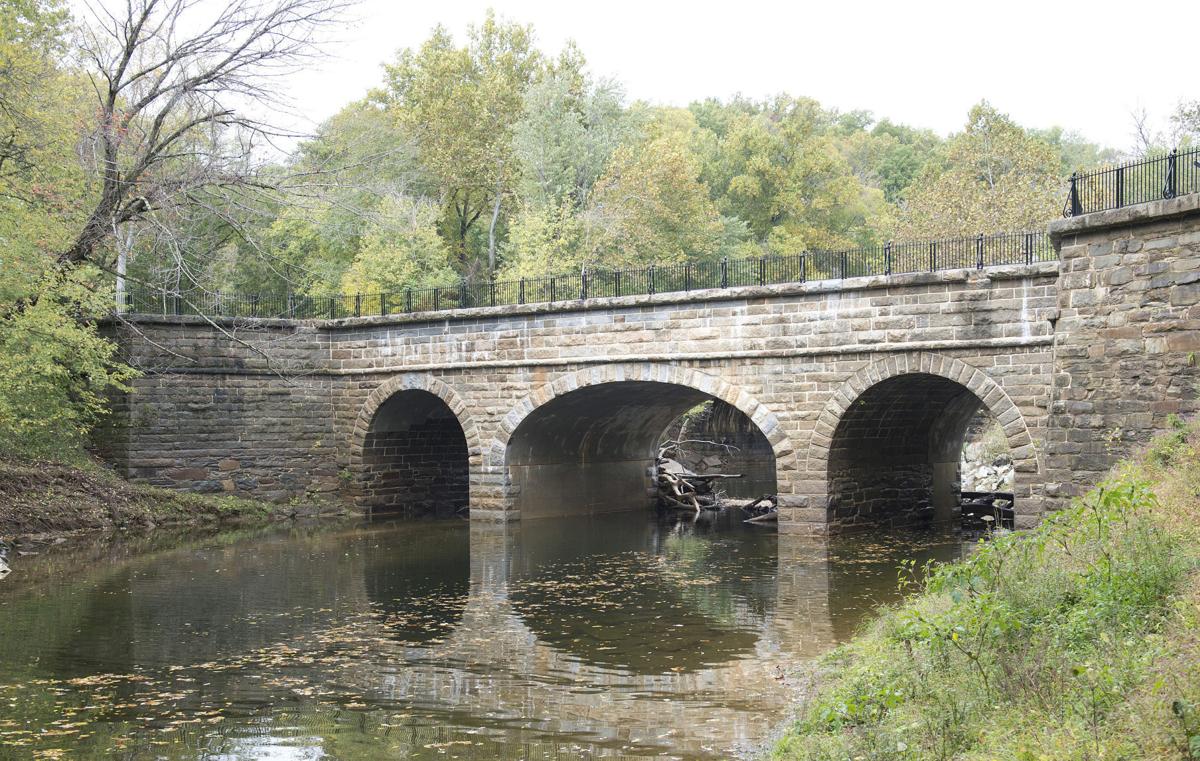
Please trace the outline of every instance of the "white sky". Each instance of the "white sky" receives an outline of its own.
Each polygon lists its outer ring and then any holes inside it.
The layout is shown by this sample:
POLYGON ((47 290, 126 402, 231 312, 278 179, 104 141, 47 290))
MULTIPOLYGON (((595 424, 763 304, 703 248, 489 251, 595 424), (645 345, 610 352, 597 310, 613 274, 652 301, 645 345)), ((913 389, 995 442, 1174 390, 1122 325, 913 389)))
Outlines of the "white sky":
POLYGON ((962 127, 969 106, 984 97, 1026 126, 1062 125, 1098 142, 1122 149, 1132 146, 1130 110, 1143 107, 1162 124, 1179 99, 1200 98, 1200 1, 1090 2, 1086 0, 909 2, 827 2, 743 0, 737 3, 611 0, 585 3, 557 0, 365 0, 358 11, 359 21, 341 34, 323 67, 298 75, 294 83, 302 112, 319 121, 381 81, 381 64, 401 48, 419 45, 440 22, 462 40, 468 25, 480 21, 489 6, 506 19, 534 25, 541 49, 555 53, 568 38, 576 41, 596 74, 613 76, 624 84, 631 98, 682 106, 695 99, 740 93, 757 98, 784 91, 812 97, 843 110, 860 109, 946 134, 962 127))
POLYGON ((567 0, 362 0, 351 23, 327 47, 323 62, 291 77, 296 112, 308 123, 293 126, 305 132, 381 82, 381 66, 401 48, 420 46, 436 23, 445 25, 462 43, 468 25, 480 22, 490 6, 504 19, 534 25, 540 49, 555 54, 567 40, 574 40, 588 59, 592 72, 622 81, 630 98, 677 105, 711 96, 724 98, 739 93, 758 99, 781 92, 813 97, 829 108, 870 110, 874 115, 948 134, 961 128, 969 107, 983 97, 1027 127, 1064 126, 1108 147, 1131 149, 1132 110, 1144 108, 1160 129, 1180 99, 1200 99, 1200 0, 1096 0, 1006 0, 943 2, 928 0, 791 1, 741 0, 735 3, 669 0, 602 0, 585 3, 567 0))

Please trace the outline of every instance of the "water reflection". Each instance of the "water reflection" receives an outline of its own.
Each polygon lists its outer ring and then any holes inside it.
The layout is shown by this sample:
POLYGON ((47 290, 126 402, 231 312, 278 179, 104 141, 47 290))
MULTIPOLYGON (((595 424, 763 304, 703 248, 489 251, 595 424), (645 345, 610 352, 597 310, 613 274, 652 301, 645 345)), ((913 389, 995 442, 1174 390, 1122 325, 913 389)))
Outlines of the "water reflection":
POLYGON ((24 750, 80 749, 85 756, 122 751, 165 758, 575 758, 583 755, 720 759, 765 737, 792 697, 786 669, 849 636, 870 608, 894 598, 899 561, 953 558, 962 546, 954 535, 897 534, 818 540, 787 536, 733 522, 721 526, 661 525, 645 515, 623 514, 586 519, 529 521, 522 525, 470 527, 464 523, 384 524, 210 538, 134 557, 79 551, 80 567, 71 568, 71 555, 32 558, 0 590, 0 747, 24 750))

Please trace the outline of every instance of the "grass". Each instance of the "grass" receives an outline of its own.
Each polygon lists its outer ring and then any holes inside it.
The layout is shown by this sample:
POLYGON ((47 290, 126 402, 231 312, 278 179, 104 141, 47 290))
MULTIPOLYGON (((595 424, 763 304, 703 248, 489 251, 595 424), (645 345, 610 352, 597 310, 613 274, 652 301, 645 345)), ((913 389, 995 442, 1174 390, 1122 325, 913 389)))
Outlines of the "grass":
POLYGON ((774 748, 773 758, 802 760, 963 759, 1069 760, 1166 759, 1200 761, 1200 542, 1200 462, 1196 430, 1176 421, 1173 430, 1071 507, 1026 533, 999 532, 966 560, 932 569, 923 585, 912 584, 912 568, 901 579, 913 592, 904 603, 883 612, 865 631, 823 661, 820 686, 802 708, 799 719, 774 748))

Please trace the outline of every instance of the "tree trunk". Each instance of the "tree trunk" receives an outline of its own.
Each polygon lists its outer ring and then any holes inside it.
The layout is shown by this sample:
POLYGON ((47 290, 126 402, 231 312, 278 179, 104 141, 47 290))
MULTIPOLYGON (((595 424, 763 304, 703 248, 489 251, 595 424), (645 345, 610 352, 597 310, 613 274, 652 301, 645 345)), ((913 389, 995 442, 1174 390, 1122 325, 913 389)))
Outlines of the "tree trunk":
POLYGON ((502 195, 497 192, 493 206, 492 216, 489 228, 488 260, 489 274, 494 274, 496 270, 496 251, 495 232, 501 207, 502 195))

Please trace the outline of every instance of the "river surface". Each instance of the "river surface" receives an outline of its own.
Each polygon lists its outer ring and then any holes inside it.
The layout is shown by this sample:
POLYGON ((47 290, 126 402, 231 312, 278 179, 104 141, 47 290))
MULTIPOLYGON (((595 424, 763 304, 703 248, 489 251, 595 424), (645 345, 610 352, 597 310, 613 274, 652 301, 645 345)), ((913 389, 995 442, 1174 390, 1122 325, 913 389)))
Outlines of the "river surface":
POLYGON ((954 533, 890 533, 819 541, 736 523, 668 525, 638 512, 587 519, 544 519, 507 527, 471 527, 465 522, 361 522, 51 547, 13 559, 14 574, 0 584, 0 758, 253 759, 425 759, 728 758, 751 754, 787 717, 800 685, 795 668, 851 636, 871 609, 894 598, 900 562, 956 559, 966 546, 954 533))

